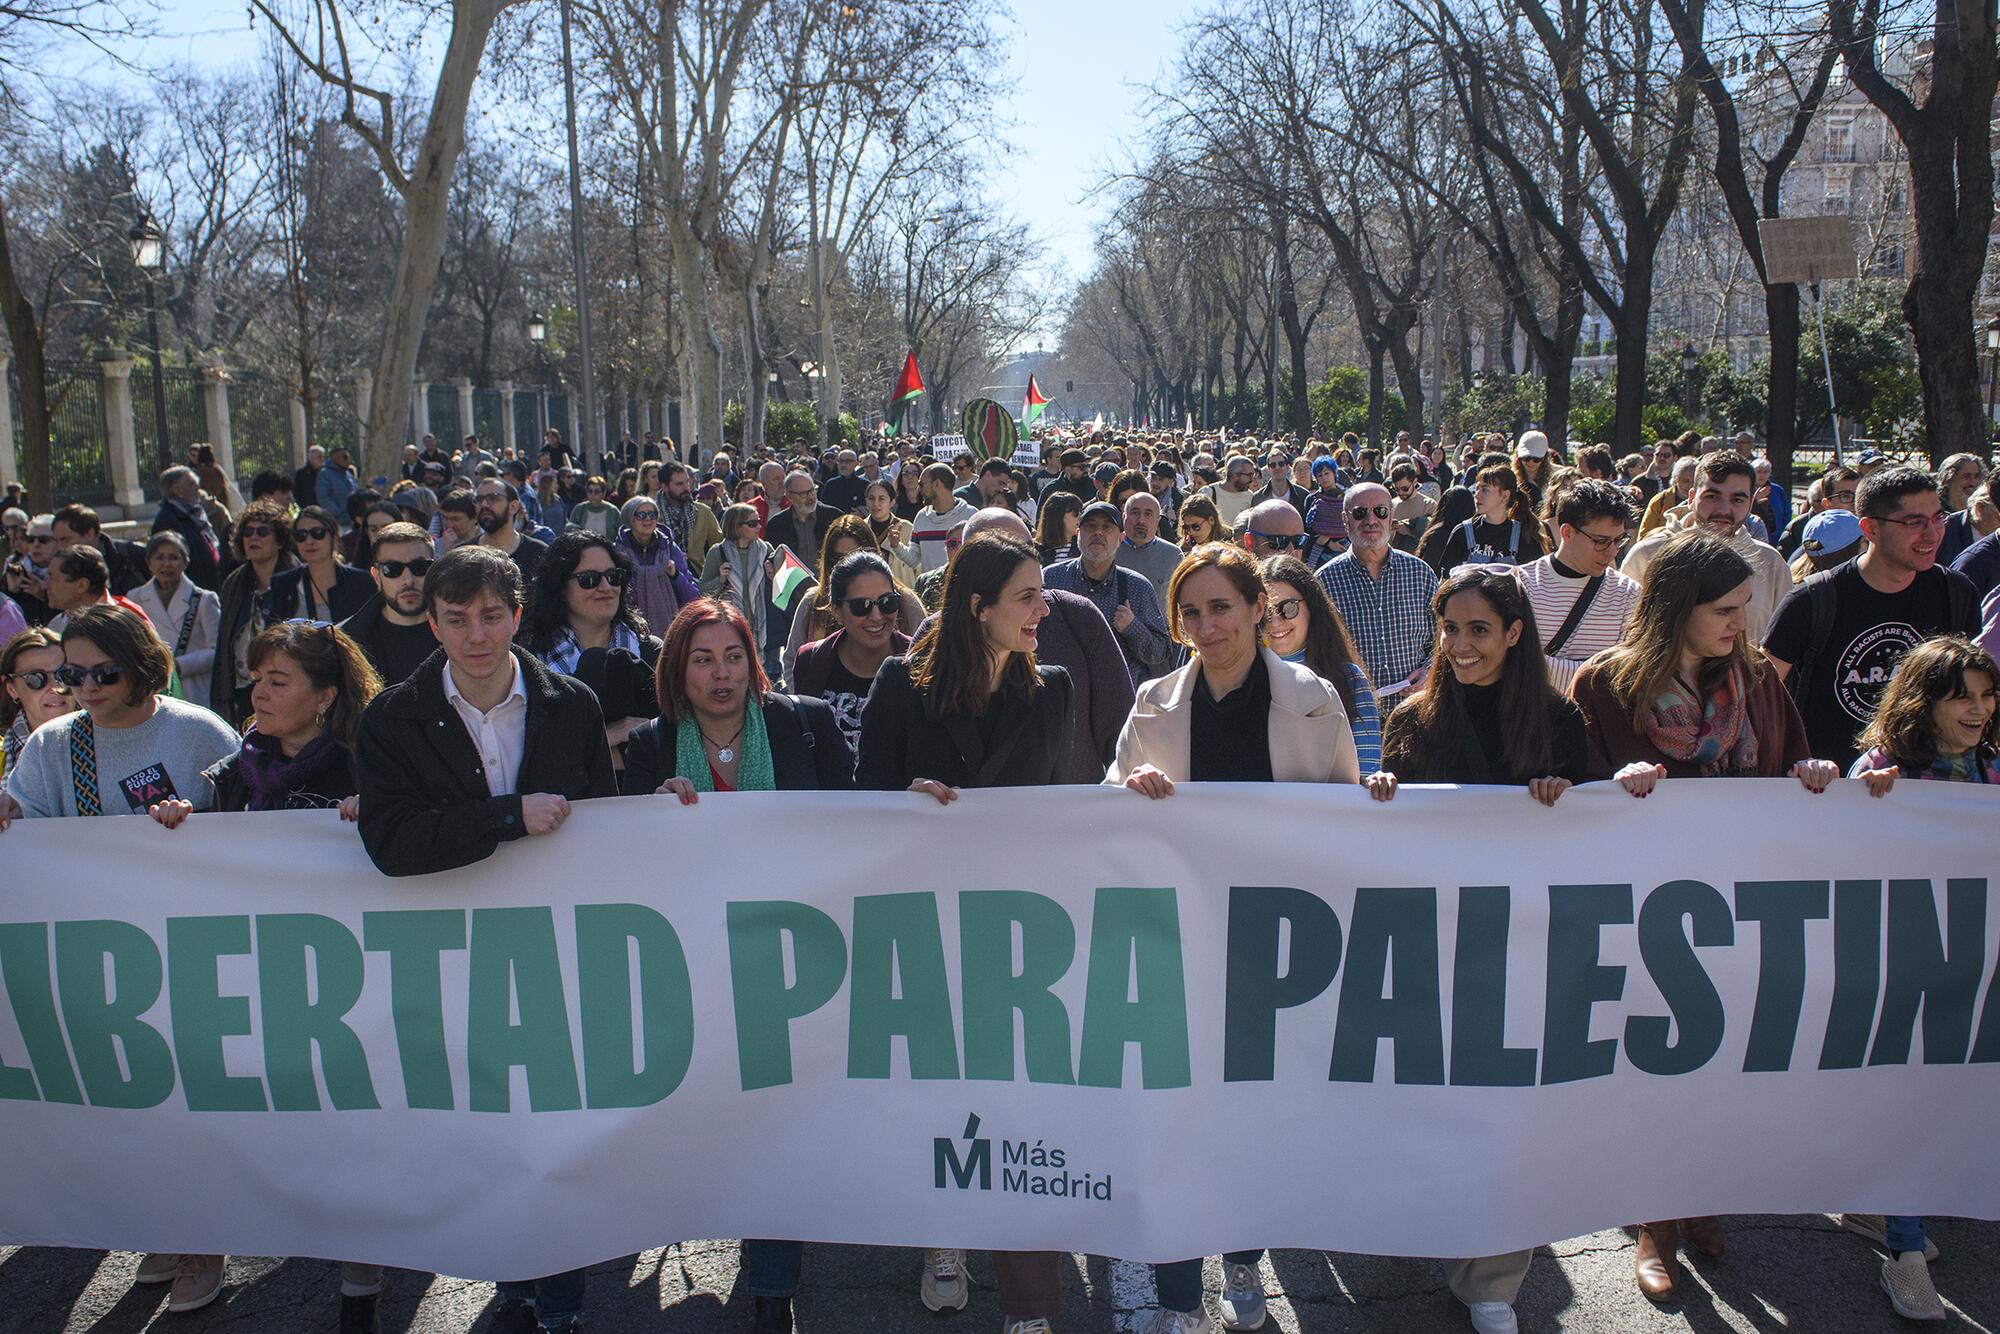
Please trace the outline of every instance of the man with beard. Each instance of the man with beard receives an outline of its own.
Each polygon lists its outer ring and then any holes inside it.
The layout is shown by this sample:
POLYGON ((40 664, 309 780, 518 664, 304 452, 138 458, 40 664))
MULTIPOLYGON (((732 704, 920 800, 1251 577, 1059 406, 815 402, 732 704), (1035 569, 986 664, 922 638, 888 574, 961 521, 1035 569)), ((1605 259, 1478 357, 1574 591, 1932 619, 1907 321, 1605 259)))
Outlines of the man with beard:
POLYGON ((1732 451, 1718 451, 1702 457, 1695 466, 1687 516, 1637 540, 1621 564, 1622 573, 1641 586, 1649 564, 1672 537, 1687 528, 1704 527, 1728 542, 1752 566, 1751 599, 1746 609, 1745 632, 1751 643, 1761 642, 1780 601, 1791 591, 1793 581, 1785 560, 1775 548, 1744 531, 1744 523, 1750 514, 1757 484, 1754 465, 1732 451))
POLYGON ((692 474, 686 466, 676 461, 668 461, 661 466, 662 487, 657 497, 663 529, 686 553, 693 569, 700 570, 710 548, 721 540, 720 524, 713 510, 694 499, 692 474))
POLYGON ((1172 668, 1175 650, 1158 597, 1146 576, 1116 566, 1116 557, 1124 537, 1123 515, 1109 502, 1093 502, 1083 510, 1077 537, 1079 557, 1051 564, 1044 572, 1044 586, 1081 595, 1093 603, 1111 625, 1135 683, 1159 676, 1172 668))
POLYGON ((339 626, 363 651, 387 686, 406 680, 438 647, 424 610, 423 581, 433 563, 431 543, 427 534, 414 524, 398 522, 382 530, 373 543, 370 569, 378 594, 339 626))
POLYGON ((548 544, 522 534, 518 526, 521 509, 518 494, 512 485, 493 477, 479 481, 474 493, 476 521, 481 533, 479 544, 496 549, 512 558, 521 572, 524 584, 532 585, 535 572, 548 550, 548 544))

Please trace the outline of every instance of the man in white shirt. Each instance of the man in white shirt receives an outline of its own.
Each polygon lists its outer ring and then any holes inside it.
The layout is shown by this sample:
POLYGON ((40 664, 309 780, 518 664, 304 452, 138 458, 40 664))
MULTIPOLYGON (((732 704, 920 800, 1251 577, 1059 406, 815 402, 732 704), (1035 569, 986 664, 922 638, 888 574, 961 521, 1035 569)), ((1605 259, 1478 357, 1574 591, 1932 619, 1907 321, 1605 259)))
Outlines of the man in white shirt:
POLYGON ((1565 693, 1579 668, 1593 655, 1617 644, 1638 603, 1639 585, 1614 568, 1633 510, 1622 488, 1606 481, 1588 479, 1577 482, 1564 494, 1557 510, 1559 545, 1553 553, 1515 569, 1531 604, 1547 662, 1551 686, 1565 693))
POLYGON ((1640 539, 1627 554, 1621 568, 1625 575, 1643 586, 1645 572, 1659 551, 1679 532, 1691 527, 1704 527, 1728 541, 1752 566, 1751 599, 1746 609, 1746 634, 1750 642, 1761 643, 1779 602, 1791 590, 1793 581, 1785 560, 1775 548, 1750 536, 1743 528, 1753 502, 1756 485, 1754 465, 1732 451, 1716 451, 1698 460, 1686 517, 1640 539))
POLYGON ((948 543, 953 529, 963 525, 978 511, 954 494, 956 479, 952 466, 942 463, 933 463, 924 469, 921 478, 921 492, 927 503, 914 520, 912 539, 918 550, 919 573, 926 573, 947 565, 950 553, 948 543))

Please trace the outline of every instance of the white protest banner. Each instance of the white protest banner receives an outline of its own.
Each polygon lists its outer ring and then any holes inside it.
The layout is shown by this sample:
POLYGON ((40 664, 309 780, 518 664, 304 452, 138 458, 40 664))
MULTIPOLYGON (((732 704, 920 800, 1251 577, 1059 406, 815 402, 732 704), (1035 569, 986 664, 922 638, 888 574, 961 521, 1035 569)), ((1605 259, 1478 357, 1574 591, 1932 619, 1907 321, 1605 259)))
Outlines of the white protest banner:
POLYGON ((1992 1110, 2000 1101, 2000 1023, 1989 885, 2000 796, 1975 786, 1907 781, 1881 801, 1847 781, 1816 797, 1789 780, 1673 781, 1643 802, 1596 784, 1543 809, 1517 789, 1407 789, 1385 807, 1351 787, 1187 785, 1162 802, 1103 788, 970 792, 948 809, 911 794, 765 794, 583 802, 557 835, 507 844, 483 864, 428 878, 384 879, 330 811, 195 818, 175 832, 141 819, 19 822, 0 838, 0 1121, 7 1157, 0 1240, 32 1244, 335 1257, 480 1277, 539 1275, 689 1237, 767 1236, 883 1244, 1070 1249, 1155 1261, 1264 1245, 1414 1255, 1487 1255, 1646 1218, 1747 1211, 2000 1215, 1992 1110))

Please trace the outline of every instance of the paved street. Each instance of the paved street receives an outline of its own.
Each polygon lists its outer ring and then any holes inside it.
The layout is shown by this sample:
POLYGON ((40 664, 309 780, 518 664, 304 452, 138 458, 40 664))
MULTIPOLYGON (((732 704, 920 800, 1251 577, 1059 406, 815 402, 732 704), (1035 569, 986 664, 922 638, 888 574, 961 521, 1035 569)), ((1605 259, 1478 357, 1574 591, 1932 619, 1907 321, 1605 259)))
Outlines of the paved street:
MULTIPOLYGON (((1727 1260, 1697 1263, 1694 1290, 1677 1309, 1658 1311, 1638 1294, 1631 1280, 1632 1238, 1619 1230, 1567 1241, 1540 1253, 1518 1304, 1522 1331, 1572 1330, 1644 1334, 1667 1331, 1838 1334, 1848 1331, 1996 1331, 2000 1322, 2000 1224, 1935 1220, 1930 1231, 1941 1252, 1934 1279, 1953 1316, 1946 1324, 1921 1327, 1894 1318, 1878 1285, 1878 1261, 1866 1243, 1820 1216, 1731 1218, 1727 1260)), ((168 1315, 164 1287, 132 1288, 134 1255, 0 1247, 0 1330, 8 1334, 204 1334, 208 1331, 302 1334, 332 1331, 337 1267, 312 1260, 234 1259, 223 1296, 201 1313, 168 1315)), ((1371 1334, 1462 1334, 1470 1328, 1433 1262, 1284 1251, 1265 1263, 1275 1327, 1285 1332, 1367 1331, 1371 1334)), ((737 1247, 730 1241, 688 1242, 593 1268, 589 1291, 590 1334, 747 1330, 748 1302, 738 1285, 737 1247)), ((918 1304, 916 1253, 888 1248, 810 1247, 797 1310, 801 1334, 902 1330, 955 1334, 997 1331, 999 1315, 989 1262, 974 1255, 974 1300, 963 1314, 933 1317, 918 1304)), ((392 1274, 383 1309, 386 1334, 480 1334, 487 1326, 491 1285, 399 1272, 392 1274)), ((1074 1256, 1066 1270, 1067 1318, 1059 1328, 1107 1333, 1132 1329, 1152 1296, 1144 1268, 1074 1256)), ((1216 1291, 1220 1275, 1211 1262, 1208 1289, 1216 1291)))

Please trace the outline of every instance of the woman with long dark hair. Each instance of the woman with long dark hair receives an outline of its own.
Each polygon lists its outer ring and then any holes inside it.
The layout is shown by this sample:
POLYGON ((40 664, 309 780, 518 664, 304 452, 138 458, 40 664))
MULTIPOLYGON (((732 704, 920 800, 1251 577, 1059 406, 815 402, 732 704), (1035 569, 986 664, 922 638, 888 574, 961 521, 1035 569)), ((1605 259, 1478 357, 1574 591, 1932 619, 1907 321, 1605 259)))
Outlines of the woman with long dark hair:
MULTIPOLYGON (((821 537, 817 578, 794 594, 804 603, 796 608, 780 663, 782 680, 796 688, 795 666, 798 656, 807 645, 824 639, 842 628, 830 595, 832 571, 846 558, 858 552, 879 553, 871 523, 861 515, 843 514, 828 524, 821 537)), ((899 589, 909 595, 898 602, 896 623, 905 636, 914 635, 923 620, 922 603, 913 590, 899 589)))
POLYGON ((267 499, 251 503, 238 519, 231 533, 231 546, 238 565, 221 581, 217 647, 210 680, 209 708, 239 730, 250 715, 247 654, 250 641, 268 624, 268 593, 277 574, 297 566, 292 544, 290 516, 285 508, 267 499))
MULTIPOLYGON (((1036 664, 1037 630, 1050 608, 1042 593, 1040 560, 1034 546, 1011 535, 988 531, 963 545, 945 578, 939 613, 903 657, 891 657, 881 664, 862 712, 856 786, 865 790, 922 792, 947 805, 966 787, 1036 786, 1063 782, 1069 770, 1073 717, 1071 680, 1065 669, 1036 664)), ((1061 1312, 1060 1260, 1056 1252, 994 1253, 1003 1322, 1054 1321, 1061 1312)), ((962 1251, 954 1249, 927 1250, 920 1295, 929 1310, 962 1309, 970 1298, 962 1251)))
POLYGON ((1441 576, 1448 572, 1444 563, 1446 547, 1453 532, 1477 513, 1472 491, 1460 486, 1446 488, 1441 497, 1438 511, 1419 540, 1415 554, 1441 576))
MULTIPOLYGON (((1581 712, 1551 687, 1531 606, 1518 580, 1510 574, 1476 569, 1451 576, 1439 588, 1432 603, 1439 627, 1435 660, 1424 686, 1391 713, 1383 728, 1383 771, 1364 780, 1376 800, 1393 800, 1399 781, 1524 787, 1533 799, 1552 807, 1567 788, 1586 777, 1585 730, 1581 712)), ((1529 1249, 1501 1255, 1446 1261, 1452 1293, 1467 1306, 1474 1329, 1482 1334, 1513 1334, 1517 1326, 1512 1307, 1534 1255, 1529 1249)))
POLYGON ((1381 769, 1381 727, 1377 702, 1372 687, 1347 628, 1325 590, 1306 563, 1293 555, 1268 556, 1261 564, 1269 599, 1262 629, 1264 643, 1284 661, 1304 665, 1336 692, 1346 712, 1354 738, 1360 774, 1366 775, 1381 769))
MULTIPOLYGON (((1745 632, 1753 569, 1728 541, 1703 528, 1677 534, 1646 568, 1637 606, 1618 646, 1592 657, 1580 670, 1570 688, 1587 726, 1587 777, 1618 780, 1634 797, 1645 797, 1665 777, 1796 777, 1809 791, 1822 791, 1839 772, 1833 762, 1811 758, 1804 724, 1788 691, 1745 632)), ((1681 1240, 1712 1259, 1724 1253, 1724 1232, 1718 1217, 1706 1216, 1642 1223, 1635 1253, 1635 1279, 1642 1293, 1657 1302, 1675 1299, 1683 1276, 1677 1254, 1681 1240)))
POLYGON ((587 530, 571 529, 558 538, 538 565, 523 616, 520 638, 524 648, 552 670, 582 680, 598 698, 615 767, 622 763, 622 748, 633 729, 654 716, 652 670, 661 647, 635 605, 632 558, 611 540, 587 530))
POLYGON ((376 587, 366 571, 344 563, 339 524, 330 510, 314 504, 303 508, 291 524, 291 541, 300 565, 275 574, 270 581, 265 618, 267 625, 297 618, 336 624, 357 612, 374 594, 376 587))
POLYGON ((1075 542, 1082 510, 1082 501, 1071 492, 1050 488, 1042 498, 1034 532, 1034 539, 1040 559, 1045 566, 1074 556, 1076 552, 1075 542))
POLYGON ((913 522, 927 505, 922 489, 922 474, 927 463, 922 459, 903 459, 896 475, 894 511, 898 518, 913 522))
POLYGON ((0 779, 11 769, 31 733, 50 720, 75 710, 76 704, 56 673, 63 664, 60 636, 46 628, 34 627, 17 633, 0 648, 0 736, 0 779))
POLYGON ((897 514, 895 508, 896 492, 893 483, 884 477, 868 483, 865 489, 865 518, 874 537, 876 548, 888 564, 893 576, 899 584, 913 585, 918 572, 918 552, 914 542, 914 529, 911 522, 897 514))

